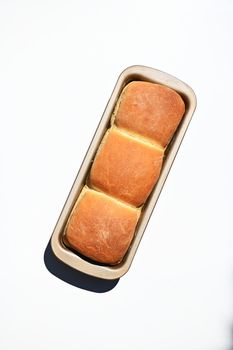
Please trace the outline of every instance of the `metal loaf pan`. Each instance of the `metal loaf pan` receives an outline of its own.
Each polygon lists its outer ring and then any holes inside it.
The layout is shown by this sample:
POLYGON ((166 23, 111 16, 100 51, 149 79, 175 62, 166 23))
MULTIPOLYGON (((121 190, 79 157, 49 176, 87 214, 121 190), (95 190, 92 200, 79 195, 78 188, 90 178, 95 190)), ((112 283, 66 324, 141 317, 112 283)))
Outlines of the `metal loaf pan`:
POLYGON ((81 166, 56 225, 52 235, 51 242, 52 249, 57 258, 73 268, 90 275, 104 279, 117 279, 124 275, 128 270, 132 262, 148 222, 159 196, 188 126, 194 112, 196 105, 196 98, 192 89, 183 82, 168 74, 155 69, 143 66, 131 66, 123 71, 119 77, 109 101, 81 166), (68 248, 63 241, 64 229, 70 214, 89 173, 92 162, 99 145, 106 130, 109 126, 113 110, 118 99, 123 89, 129 82, 134 80, 139 80, 162 84, 176 90, 182 97, 186 106, 185 114, 172 140, 166 150, 165 157, 160 177, 150 196, 144 205, 141 216, 136 229, 134 238, 123 260, 120 264, 113 266, 105 266, 87 260, 68 248))

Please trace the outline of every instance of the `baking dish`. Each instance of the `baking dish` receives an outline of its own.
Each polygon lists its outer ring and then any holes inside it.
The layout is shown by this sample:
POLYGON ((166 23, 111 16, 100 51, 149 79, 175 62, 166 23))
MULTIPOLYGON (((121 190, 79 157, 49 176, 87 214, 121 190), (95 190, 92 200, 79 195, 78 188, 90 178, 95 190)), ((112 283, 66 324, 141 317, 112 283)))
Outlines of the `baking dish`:
POLYGON ((188 85, 176 78, 164 72, 151 68, 143 66, 131 66, 124 70, 119 77, 99 124, 80 168, 64 206, 54 229, 51 240, 52 249, 57 258, 73 268, 90 275, 104 279, 117 279, 124 275, 128 270, 132 262, 148 222, 159 196, 181 143, 196 107, 196 98, 194 92, 188 85), (162 170, 159 179, 157 183, 143 207, 142 213, 137 226, 133 240, 123 260, 120 264, 113 266, 102 265, 91 261, 73 251, 65 244, 63 239, 65 226, 76 201, 82 189, 85 184, 96 152, 106 130, 110 125, 112 115, 114 108, 123 89, 128 83, 135 80, 146 81, 157 83, 167 86, 177 91, 182 97, 185 103, 185 114, 178 128, 171 141, 166 149, 162 170))

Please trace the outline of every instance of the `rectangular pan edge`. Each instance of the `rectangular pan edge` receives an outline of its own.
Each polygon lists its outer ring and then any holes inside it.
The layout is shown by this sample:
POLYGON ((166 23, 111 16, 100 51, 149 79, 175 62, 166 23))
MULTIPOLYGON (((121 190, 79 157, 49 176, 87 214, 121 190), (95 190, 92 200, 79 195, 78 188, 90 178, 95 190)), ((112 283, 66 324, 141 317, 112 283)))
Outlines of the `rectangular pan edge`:
POLYGON ((129 269, 151 215, 167 177, 171 167, 196 107, 196 97, 193 91, 188 85, 176 78, 164 72, 148 67, 136 65, 126 68, 120 75, 101 119, 80 168, 53 232, 51 239, 51 246, 53 251, 57 258, 73 268, 89 275, 104 279, 117 279, 124 275, 129 269), (136 229, 135 235, 126 255, 120 264, 113 266, 105 266, 90 262, 84 259, 65 246, 62 239, 66 222, 81 191, 89 171, 96 152, 104 134, 109 125, 114 107, 125 85, 133 80, 139 80, 162 84, 176 90, 183 98, 186 107, 185 114, 173 138, 166 150, 165 158, 159 179, 151 194, 144 205, 142 214, 136 229))

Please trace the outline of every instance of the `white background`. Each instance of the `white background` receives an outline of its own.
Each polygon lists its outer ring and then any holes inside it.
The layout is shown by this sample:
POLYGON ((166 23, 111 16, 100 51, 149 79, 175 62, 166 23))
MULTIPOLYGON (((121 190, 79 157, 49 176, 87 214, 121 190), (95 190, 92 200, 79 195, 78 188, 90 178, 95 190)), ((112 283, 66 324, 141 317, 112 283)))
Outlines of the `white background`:
POLYGON ((232 0, 172 1, 86 1, 32 0, 24 1, 0 0, 0 167, 0 211, 1 215, 0 292, 1 299, 0 324, 0 350, 94 349, 101 350, 153 349, 164 350, 228 350, 233 348, 232 330, 233 324, 233 228, 232 220, 233 174, 232 120, 233 4, 232 0), (123 69, 132 64, 143 64, 168 72, 187 82, 196 91, 198 106, 190 126, 130 270, 110 292, 98 293, 75 287, 57 278, 46 269, 43 258, 44 252, 57 219, 118 76, 123 69))

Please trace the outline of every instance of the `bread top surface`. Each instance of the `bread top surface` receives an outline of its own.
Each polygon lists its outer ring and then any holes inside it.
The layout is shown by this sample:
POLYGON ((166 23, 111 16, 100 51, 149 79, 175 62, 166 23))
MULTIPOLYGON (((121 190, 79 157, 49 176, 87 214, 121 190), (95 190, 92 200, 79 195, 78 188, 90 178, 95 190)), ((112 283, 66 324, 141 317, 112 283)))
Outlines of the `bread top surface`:
POLYGON ((121 202, 102 193, 89 189, 86 186, 81 193, 79 198, 68 222, 65 232, 65 239, 71 247, 93 260, 99 262, 113 265, 119 263, 122 259, 127 251, 134 234, 135 228, 140 214, 140 210, 126 205, 121 202))
POLYGON ((119 263, 123 258, 132 240, 140 213, 140 209, 135 208, 144 204, 159 177, 164 155, 164 149, 172 137, 185 111, 185 105, 178 93, 167 87, 157 84, 146 82, 136 81, 128 84, 123 91, 117 103, 112 120, 116 125, 107 131, 99 147, 90 172, 89 183, 93 190, 85 186, 78 199, 66 226, 65 233, 65 239, 71 247, 92 260, 111 265, 119 263))
POLYGON ((180 95, 174 90, 168 87, 158 84, 140 81, 133 81, 126 86, 123 91, 117 104, 116 110, 114 114, 115 124, 122 128, 133 131, 141 135, 149 138, 160 144, 164 147, 166 147, 172 137, 180 122, 185 111, 185 105, 180 95))
POLYGON ((106 134, 100 146, 91 169, 90 176, 90 186, 111 195, 137 207, 143 204, 147 198, 159 177, 163 159, 164 150, 161 148, 130 135, 117 128, 113 127, 106 134))

